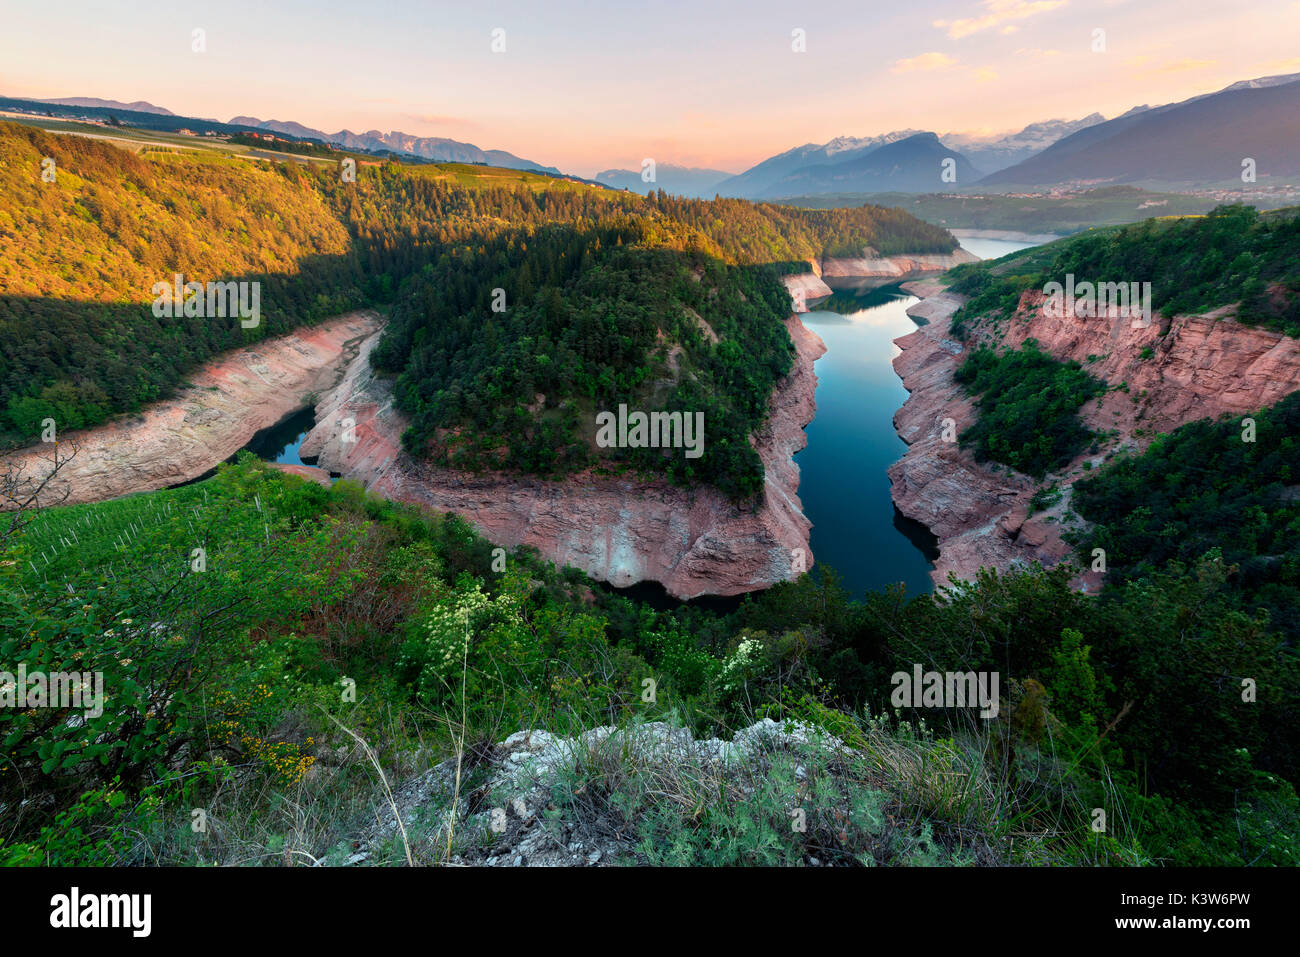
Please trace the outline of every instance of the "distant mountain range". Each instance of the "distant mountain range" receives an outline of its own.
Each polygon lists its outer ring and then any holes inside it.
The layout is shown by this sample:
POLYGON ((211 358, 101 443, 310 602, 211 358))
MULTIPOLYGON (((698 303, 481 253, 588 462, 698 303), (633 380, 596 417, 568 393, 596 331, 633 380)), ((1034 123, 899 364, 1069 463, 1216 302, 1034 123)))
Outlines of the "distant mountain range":
POLYGON ((932 132, 907 129, 872 137, 839 137, 824 144, 806 144, 769 158, 740 174, 724 179, 714 187, 720 195, 765 199, 837 193, 870 192, 931 192, 971 185, 990 172, 1019 163, 1070 134, 1105 121, 1100 113, 1077 120, 1055 119, 1031 124, 1018 132, 998 137, 956 133, 938 135, 932 132), (957 178, 950 187, 939 176, 943 159, 953 159, 957 178))
POLYGON ((390 152, 440 162, 482 163, 497 167, 536 171, 563 176, 557 168, 540 164, 501 150, 484 150, 474 145, 444 138, 422 137, 398 131, 383 133, 377 130, 356 134, 346 130, 331 135, 295 122, 264 121, 248 116, 238 116, 225 123, 209 119, 182 116, 146 101, 127 102, 89 97, 75 97, 35 100, 0 98, 0 105, 23 108, 48 107, 48 112, 60 115, 83 114, 106 120, 112 115, 125 124, 142 128, 175 131, 185 127, 200 132, 236 133, 257 130, 275 132, 288 137, 335 144, 347 149, 379 153, 390 152))
POLYGON ((977 168, 986 174, 1017 164, 1049 147, 1061 139, 1078 131, 1105 122, 1105 117, 1098 112, 1074 121, 1056 119, 1030 124, 1017 133, 998 137, 984 137, 967 134, 954 133, 940 135, 941 141, 947 146, 962 153, 977 168))
POLYGON ((1216 93, 1197 96, 1178 103, 1138 109, 1071 134, 1024 161, 986 176, 981 186, 1138 183, 1205 185, 1240 181, 1243 159, 1254 159, 1258 181, 1276 177, 1290 179, 1300 174, 1300 99, 1300 73, 1238 82, 1216 93))
POLYGON ((825 144, 806 144, 792 149, 763 161, 743 173, 727 178, 717 184, 717 190, 721 195, 749 198, 764 196, 785 178, 811 166, 825 165, 859 156, 881 146, 903 139, 920 131, 908 130, 875 137, 860 138, 840 137, 825 144))
POLYGON ((1146 183, 1170 188, 1223 184, 1239 180, 1244 158, 1254 158, 1259 180, 1300 176, 1300 128, 1292 119, 1300 113, 1300 73, 1241 81, 1216 92, 1161 106, 1140 105, 1108 121, 1098 112, 1076 120, 1055 119, 1031 124, 1016 133, 995 137, 958 133, 937 134, 909 129, 866 138, 840 137, 825 144, 805 144, 765 160, 748 170, 715 184, 720 195, 756 199, 876 192, 932 192, 970 187, 1054 186, 1146 183), (951 157, 957 172, 956 184, 945 186, 939 179, 939 163, 951 157))
POLYGON ((475 145, 441 137, 421 137, 399 131, 384 133, 374 129, 360 134, 345 130, 329 134, 292 121, 262 120, 249 116, 237 116, 230 120, 231 125, 252 127, 304 139, 313 139, 338 145, 348 149, 371 151, 390 151, 400 154, 415 156, 438 162, 484 163, 488 165, 513 169, 532 170, 561 176, 561 170, 540 164, 501 150, 484 150, 475 145))
POLYGON ((150 113, 167 116, 176 116, 171 111, 144 101, 137 101, 128 103, 91 97, 72 97, 66 98, 43 99, 31 101, 52 105, 115 109, 135 112, 150 113))
POLYGON ((727 172, 713 169, 685 167, 665 163, 655 165, 655 182, 644 182, 640 170, 610 169, 597 173, 594 178, 598 182, 616 189, 625 189, 645 195, 659 189, 671 194, 697 198, 714 198, 718 184, 733 175, 727 172))
POLYGON ((945 146, 933 132, 921 132, 871 148, 846 150, 845 157, 834 162, 807 164, 785 175, 753 198, 774 198, 825 193, 883 192, 937 192, 961 184, 974 183, 981 175, 965 156, 945 146), (951 160, 950 168, 956 179, 945 180, 940 177, 946 160, 951 160))
MULTIPOLYGON (((1074 120, 1054 119, 1030 124, 1016 133, 994 136, 906 129, 870 137, 839 137, 823 144, 808 143, 775 155, 740 173, 659 163, 654 183, 643 183, 640 170, 608 169, 596 174, 596 183, 646 194, 654 189, 695 197, 727 196, 763 200, 831 194, 898 192, 936 192, 978 186, 999 190, 1021 185, 1033 187, 1140 183, 1168 188, 1223 184, 1239 179, 1244 158, 1254 159, 1259 181, 1287 181, 1300 175, 1300 128, 1292 119, 1300 113, 1300 73, 1239 81, 1219 91, 1160 106, 1140 105, 1108 121, 1099 112, 1074 120), (944 160, 951 160, 957 175, 951 186, 939 176, 944 160)), ((560 175, 561 171, 509 153, 441 137, 421 137, 399 131, 325 132, 294 122, 236 116, 227 124, 178 116, 150 103, 81 98, 24 101, 0 99, 0 104, 39 104, 53 111, 119 115, 123 122, 148 128, 227 132, 258 130, 376 153, 394 153, 433 161, 474 163, 560 175)))

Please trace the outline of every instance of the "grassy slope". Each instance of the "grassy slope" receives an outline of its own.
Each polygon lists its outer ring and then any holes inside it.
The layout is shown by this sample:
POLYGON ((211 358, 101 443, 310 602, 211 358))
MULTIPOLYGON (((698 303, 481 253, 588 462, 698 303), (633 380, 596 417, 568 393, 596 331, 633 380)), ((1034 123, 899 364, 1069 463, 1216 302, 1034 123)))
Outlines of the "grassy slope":
MULTIPOLYGON (((0 620, 15 615, 43 638, 37 643, 0 642, 0 660, 36 666, 103 669, 111 696, 104 715, 84 728, 10 709, 0 710, 0 728, 9 744, 0 772, 0 807, 35 789, 47 797, 13 819, 0 852, 5 863, 273 863, 284 853, 345 861, 357 834, 386 802, 370 775, 370 760, 343 726, 365 740, 394 788, 448 755, 465 760, 461 816, 486 745, 524 727, 570 734, 598 725, 669 719, 722 736, 751 722, 764 657, 737 648, 740 635, 761 635, 740 623, 650 611, 620 599, 583 600, 591 584, 518 551, 498 573, 490 546, 452 516, 436 517, 368 498, 346 481, 327 491, 249 460, 195 486, 41 513, 0 566, 0 620), (692 635, 703 624, 734 640, 715 651, 703 650, 692 635), (199 834, 184 826, 197 805, 221 825, 199 834), (469 627, 473 637, 466 656, 444 654, 469 627), (637 691, 654 674, 658 698, 646 704, 637 691), (204 548, 204 572, 189 574, 196 546, 204 548), (339 692, 345 677, 356 683, 355 701, 339 692), (183 742, 174 762, 161 757, 183 742)), ((787 714, 825 726, 853 750, 847 761, 805 756, 818 794, 797 785, 788 762, 747 798, 741 773, 705 794, 697 790, 716 770, 680 766, 668 777, 613 754, 591 754, 563 773, 554 794, 561 818, 583 828, 623 815, 626 862, 729 863, 951 863, 1139 861, 1141 854, 1111 841, 1080 840, 1088 808, 1055 792, 1063 780, 1015 797, 988 753, 988 732, 942 739, 910 722, 846 714, 805 699, 787 714), (697 816, 664 813, 664 801, 646 801, 648 786, 694 801, 697 816), (806 799, 809 828, 761 835, 806 799)), ((457 817, 457 834, 447 831, 449 805, 436 802, 412 817, 408 841, 417 862, 434 863, 492 837, 457 817)), ((404 862, 406 847, 394 835, 381 859, 404 862)))

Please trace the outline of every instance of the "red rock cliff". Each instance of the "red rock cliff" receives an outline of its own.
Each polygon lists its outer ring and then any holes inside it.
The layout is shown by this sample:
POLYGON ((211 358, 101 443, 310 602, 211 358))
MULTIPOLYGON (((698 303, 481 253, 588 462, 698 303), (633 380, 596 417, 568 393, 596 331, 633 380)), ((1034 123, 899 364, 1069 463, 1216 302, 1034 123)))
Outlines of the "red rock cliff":
MULTIPOLYGON (((1044 317, 1041 292, 1026 293, 1014 318, 1000 323, 969 323, 970 343, 964 346, 949 335, 950 318, 963 301, 932 279, 903 287, 924 299, 907 311, 927 325, 895 341, 902 351, 893 363, 910 395, 893 422, 910 449, 890 470, 893 498, 902 513, 925 524, 939 538, 940 556, 932 578, 942 585, 950 572, 969 580, 982 565, 1003 569, 1037 560, 1048 567, 1073 554, 1060 537, 1074 482, 1104 462, 1108 454, 1122 447, 1143 448, 1155 434, 1200 418, 1243 413, 1275 403, 1300 387, 1300 342, 1272 332, 1246 327, 1218 314, 1158 318, 1145 328, 1132 328, 1132 321, 1117 315, 1089 319, 1044 317), (1079 415, 1092 430, 1118 430, 1119 437, 1104 444, 1100 454, 1085 453, 1048 479, 1065 491, 1058 505, 1029 517, 1029 501, 1038 486, 1033 480, 990 463, 981 464, 944 436, 944 419, 952 419, 957 434, 973 422, 973 404, 951 376, 972 346, 984 342, 1019 348, 1030 337, 1059 360, 1075 359, 1114 388, 1126 383, 1128 391, 1114 390, 1084 405, 1079 415)), ((1099 576, 1088 574, 1079 583, 1094 587, 1099 576)))
POLYGON ((751 439, 764 463, 767 483, 759 506, 742 510, 713 488, 683 489, 662 483, 583 475, 557 481, 508 474, 470 473, 418 463, 401 450, 400 439, 407 422, 393 406, 388 384, 371 373, 367 356, 375 340, 367 341, 338 386, 323 395, 317 407, 317 425, 302 445, 303 456, 317 456, 322 467, 361 481, 379 495, 458 513, 476 525, 489 540, 501 546, 532 545, 548 559, 582 569, 594 577, 622 587, 645 580, 659 581, 675 598, 739 594, 793 578, 812 565, 808 522, 797 495, 799 472, 792 455, 808 443, 803 428, 814 417, 815 360, 826 351, 821 339, 793 316, 785 321, 797 351, 793 369, 773 393, 768 421, 751 439), (353 441, 344 441, 350 424, 353 441))
MULTIPOLYGON (((100 501, 132 493, 170 487, 201 476, 245 446, 255 434, 305 406, 308 396, 333 386, 363 341, 381 327, 380 317, 374 312, 357 312, 225 354, 189 375, 190 385, 133 417, 120 419, 89 430, 59 435, 63 454, 73 445, 79 450, 52 483, 43 499, 47 504, 64 500, 69 504, 100 501)), ((0 456, 0 468, 16 467, 30 477, 44 476, 50 471, 51 447, 39 445, 0 456)))
POLYGON ((959 247, 950 253, 897 255, 881 258, 868 248, 861 257, 849 257, 823 258, 820 263, 822 280, 830 289, 863 292, 907 280, 915 280, 942 273, 959 264, 977 261, 979 257, 959 247))

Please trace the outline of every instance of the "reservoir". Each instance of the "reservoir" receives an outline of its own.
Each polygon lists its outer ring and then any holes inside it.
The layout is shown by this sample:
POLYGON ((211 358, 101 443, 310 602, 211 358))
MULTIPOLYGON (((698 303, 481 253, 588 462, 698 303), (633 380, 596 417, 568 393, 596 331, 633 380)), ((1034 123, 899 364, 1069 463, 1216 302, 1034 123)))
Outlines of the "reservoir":
MULTIPOLYGON (((909 596, 933 591, 930 573, 935 552, 934 538, 923 526, 900 515, 893 504, 887 470, 908 448, 894 430, 893 416, 908 396, 891 363, 900 352, 892 341, 918 328, 904 310, 919 300, 894 286, 855 296, 838 295, 801 317, 804 323, 824 340, 828 353, 817 361, 816 416, 807 428, 808 446, 795 457, 801 473, 799 492, 806 516, 813 522, 810 544, 817 567, 833 566, 851 598, 860 599, 866 590, 878 590, 902 582, 909 596)), ((968 238, 962 246, 981 258, 994 258, 1029 247, 1031 243, 968 238)))
MULTIPOLYGON (((314 465, 314 462, 304 462, 299 453, 299 447, 315 424, 315 414, 313 406, 307 406, 291 414, 276 424, 257 431, 240 452, 247 451, 268 462, 295 465, 314 465)), ((217 473, 216 466, 196 477, 167 487, 180 488, 208 480, 217 473)), ((230 464, 236 463, 239 452, 224 461, 230 464)))
MULTIPOLYGON (((907 449, 893 428, 893 416, 908 396, 891 363, 899 351, 892 341, 918 328, 904 310, 919 300, 894 286, 856 296, 839 293, 802 317, 804 324, 823 338, 828 351, 817 363, 816 415, 807 428, 808 446, 795 457, 801 473, 798 493, 813 527, 810 542, 815 561, 814 575, 829 565, 838 573, 851 598, 861 599, 864 592, 903 583, 909 596, 933 591, 930 573, 936 552, 934 538, 924 526, 902 516, 893 505, 887 470, 907 449)), ((298 448, 314 424, 314 409, 309 406, 255 435, 246 448, 267 461, 296 465, 312 464, 301 459, 298 448)), ((962 246, 981 258, 995 258, 1033 245, 1025 242, 967 238, 962 246)), ((644 583, 619 592, 666 607, 678 605, 657 584, 644 583)), ((696 602, 731 611, 740 599, 706 599, 696 602)))
POLYGON ((315 464, 303 462, 299 454, 299 447, 316 422, 314 408, 309 405, 287 417, 275 425, 257 432, 244 449, 267 461, 293 465, 315 464))

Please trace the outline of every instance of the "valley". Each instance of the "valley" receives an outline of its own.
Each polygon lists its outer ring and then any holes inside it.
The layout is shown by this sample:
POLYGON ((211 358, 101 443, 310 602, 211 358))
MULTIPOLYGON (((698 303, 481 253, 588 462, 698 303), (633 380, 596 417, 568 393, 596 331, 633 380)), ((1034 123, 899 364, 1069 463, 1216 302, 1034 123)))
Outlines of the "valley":
MULTIPOLYGON (((127 495, 172 487, 204 476, 248 444, 260 430, 268 429, 303 408, 311 396, 330 388, 381 328, 379 315, 359 311, 248 349, 231 352, 195 371, 177 397, 150 406, 138 414, 92 429, 59 434, 62 456, 71 448, 77 452, 47 489, 51 500, 72 504, 103 501, 127 495)), ((42 443, 3 456, 4 464, 34 477, 48 473, 53 449, 49 443, 42 443)))
MULTIPOLYGON (((77 454, 48 487, 50 499, 68 504, 100 501, 182 484, 206 475, 262 432, 275 432, 314 399, 314 422, 281 467, 319 482, 332 475, 355 480, 378 495, 460 514, 497 546, 532 546, 548 559, 621 587, 654 580, 676 598, 739 594, 798 576, 816 564, 799 492, 801 477, 794 455, 808 443, 804 431, 814 419, 816 378, 813 365, 827 350, 819 336, 793 315, 786 322, 796 353, 794 369, 774 390, 768 415, 753 439, 767 478, 758 507, 740 507, 709 489, 678 489, 666 483, 612 479, 588 473, 564 481, 523 479, 505 473, 483 474, 432 467, 409 456, 401 442, 409 421, 393 404, 390 379, 374 374, 369 360, 384 328, 378 313, 364 312, 329 320, 314 328, 228 354, 200 370, 176 398, 152 405, 128 420, 60 436, 77 454)), ((955 255, 822 260, 816 264, 838 288, 852 292, 897 282, 900 277, 933 275, 975 257, 960 248, 955 255)), ((31 476, 48 469, 49 450, 40 445, 4 460, 31 476)), ((839 554, 846 554, 845 526, 826 509, 826 535, 839 554)), ((883 567, 877 574, 853 581, 860 587, 879 587, 895 579, 883 567)), ((847 446, 859 440, 821 428, 827 444, 847 446)), ((879 351, 885 344, 845 341, 845 352, 879 351)), ((792 297, 808 287, 801 276, 786 279, 792 297)), ((890 523, 888 505, 878 500, 874 508, 890 523)), ((851 473, 828 468, 822 482, 851 473)), ((279 460, 279 445, 257 450, 279 460)), ((840 410, 841 432, 853 431, 840 410)), ((824 321, 830 313, 804 314, 824 321)))
MULTIPOLYGON (((968 923, 1001 907, 1032 940, 1059 938, 1063 900, 1088 912, 1069 927, 1109 926, 1118 884, 1143 867, 1167 894, 1300 866, 1300 185, 1294 3, 1259 13, 1196 1, 1105 5, 958 0, 929 10, 660 10, 392 5, 392 10, 187 9, 122 7, 58 19, 15 8, 0 104, 0 869, 33 867, 7 896, 21 934, 52 900, 109 900, 61 868, 127 868, 163 943, 193 942, 191 901, 276 869, 278 889, 238 905, 306 945, 324 883, 367 911, 375 867, 493 867, 730 868, 926 868, 921 885, 867 876, 869 896, 923 926, 940 904, 968 923), (294 880, 298 867, 331 868, 328 880, 294 880)), ((410 893, 382 901, 400 919, 410 893)))

